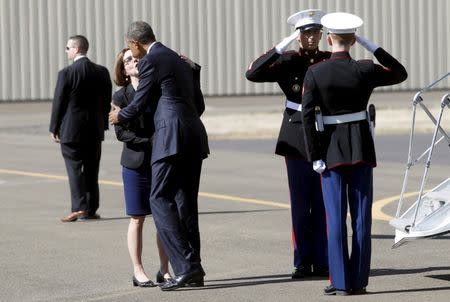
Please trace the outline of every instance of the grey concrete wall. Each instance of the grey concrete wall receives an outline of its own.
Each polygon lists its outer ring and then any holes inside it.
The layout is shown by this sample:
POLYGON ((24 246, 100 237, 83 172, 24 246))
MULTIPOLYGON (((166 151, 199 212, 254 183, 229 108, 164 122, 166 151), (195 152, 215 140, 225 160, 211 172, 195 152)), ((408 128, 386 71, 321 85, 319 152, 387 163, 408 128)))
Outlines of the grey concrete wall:
MULTIPOLYGON (((306 1, 290 0, 63 0, 0 0, 0 101, 52 99, 57 71, 68 64, 64 50, 67 37, 73 34, 87 35, 92 47, 88 54, 91 59, 112 69, 116 53, 124 46, 124 33, 129 23, 136 20, 145 20, 151 24, 159 40, 175 50, 192 58, 203 66, 202 79, 203 92, 207 95, 238 95, 279 93, 278 86, 271 84, 254 84, 245 80, 244 73, 248 64, 255 58, 273 46, 292 30, 286 23, 286 18, 297 11, 309 8, 319 8, 329 12, 344 11, 359 15, 366 22, 358 33, 368 37, 381 45, 404 63, 409 73, 409 79, 401 84, 386 89, 391 90, 414 90, 425 86, 449 71, 450 21, 448 17, 450 10, 450 0, 310 0, 306 1)), ((352 53, 355 58, 372 58, 371 54, 356 46, 352 53)), ((436 88, 450 88, 450 78, 436 88)), ((320 48, 326 48, 324 40, 320 48)))

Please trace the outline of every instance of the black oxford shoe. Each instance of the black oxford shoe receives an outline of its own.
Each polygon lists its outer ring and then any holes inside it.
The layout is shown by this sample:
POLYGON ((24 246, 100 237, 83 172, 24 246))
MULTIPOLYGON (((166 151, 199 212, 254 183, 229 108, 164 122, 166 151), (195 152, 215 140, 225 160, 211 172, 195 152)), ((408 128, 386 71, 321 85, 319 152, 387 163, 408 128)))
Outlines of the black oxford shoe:
POLYGON ((328 267, 322 267, 314 266, 313 270, 312 275, 318 277, 329 277, 329 271, 328 267))
POLYGON ((367 294, 366 288, 365 287, 363 288, 357 289, 353 289, 352 292, 353 295, 362 295, 367 294))
POLYGON ((292 279, 300 279, 305 278, 309 276, 311 276, 311 266, 307 266, 301 265, 301 266, 294 268, 294 269, 291 276, 292 279))
POLYGON ((195 285, 196 286, 203 286, 203 280, 204 274, 202 271, 198 270, 199 271, 196 271, 177 276, 170 281, 165 282, 161 284, 160 285, 161 290, 165 291, 169 291, 177 289, 182 287, 195 285))
POLYGON ((332 285, 330 285, 324 288, 324 295, 329 295, 344 296, 351 295, 351 291, 347 290, 343 290, 337 289, 332 285))

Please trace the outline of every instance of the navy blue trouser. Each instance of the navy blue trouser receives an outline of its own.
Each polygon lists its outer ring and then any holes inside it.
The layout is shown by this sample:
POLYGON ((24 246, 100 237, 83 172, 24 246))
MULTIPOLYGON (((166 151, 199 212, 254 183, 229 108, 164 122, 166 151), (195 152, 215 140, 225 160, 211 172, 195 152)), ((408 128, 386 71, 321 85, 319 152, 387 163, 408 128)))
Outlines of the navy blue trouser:
POLYGON ((328 268, 327 249, 326 224, 325 212, 320 181, 320 175, 312 169, 312 164, 304 160, 298 159, 294 159, 286 157, 286 161, 291 201, 292 229, 292 237, 294 249, 294 267, 313 265, 316 268, 328 268))
POLYGON ((176 276, 195 271, 202 270, 200 254, 200 236, 198 220, 198 193, 202 162, 202 159, 191 156, 175 155, 152 163, 152 176, 150 200, 150 204, 155 224, 159 235, 174 272, 176 276))
POLYGON ((322 184, 324 201, 327 215, 328 245, 329 266, 331 283, 335 288, 343 290, 360 289, 367 287, 370 269, 371 247, 371 232, 373 192, 373 167, 363 164, 349 166, 343 166, 327 170, 322 175, 322 184), (348 251, 346 220, 347 216, 347 204, 349 205, 351 218, 352 233, 352 247, 350 257, 348 251))

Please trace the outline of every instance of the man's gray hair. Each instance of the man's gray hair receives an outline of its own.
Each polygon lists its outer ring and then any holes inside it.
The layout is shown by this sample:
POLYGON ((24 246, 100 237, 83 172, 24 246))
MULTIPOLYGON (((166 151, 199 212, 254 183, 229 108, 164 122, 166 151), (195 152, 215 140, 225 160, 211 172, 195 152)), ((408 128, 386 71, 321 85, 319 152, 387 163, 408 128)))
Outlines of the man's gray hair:
POLYGON ((126 39, 130 41, 136 41, 142 44, 148 44, 155 41, 156 39, 152 29, 150 25, 147 23, 143 21, 137 21, 132 23, 131 23, 128 28, 126 36, 126 39))

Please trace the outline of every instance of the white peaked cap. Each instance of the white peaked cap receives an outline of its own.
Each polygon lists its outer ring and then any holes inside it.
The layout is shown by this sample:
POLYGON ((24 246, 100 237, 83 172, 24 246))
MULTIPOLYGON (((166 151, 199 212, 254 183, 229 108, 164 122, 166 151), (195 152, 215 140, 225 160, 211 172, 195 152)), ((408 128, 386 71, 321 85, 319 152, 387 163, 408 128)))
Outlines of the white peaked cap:
POLYGON ((325 14, 326 13, 321 10, 317 9, 307 9, 309 10, 304 10, 296 13, 287 18, 287 23, 295 27, 295 29, 300 28, 301 31, 311 29, 309 28, 318 27, 322 28, 321 19, 325 14))
POLYGON ((357 28, 363 25, 363 20, 359 17, 355 15, 348 13, 340 12, 331 13, 327 14, 321 18, 321 22, 324 27, 326 27, 329 33, 342 34, 355 33, 357 28))

